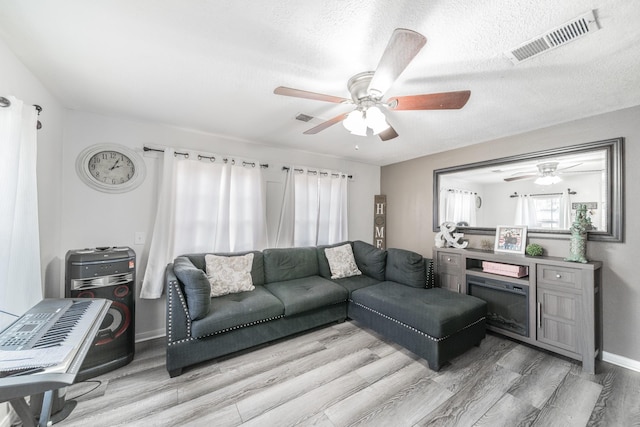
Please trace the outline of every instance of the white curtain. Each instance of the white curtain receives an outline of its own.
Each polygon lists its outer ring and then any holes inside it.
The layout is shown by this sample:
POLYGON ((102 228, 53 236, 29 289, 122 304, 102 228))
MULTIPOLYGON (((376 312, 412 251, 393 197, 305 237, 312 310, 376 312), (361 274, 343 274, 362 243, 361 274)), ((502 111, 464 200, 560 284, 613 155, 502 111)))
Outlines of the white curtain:
POLYGON ((514 219, 514 224, 519 225, 525 225, 529 227, 537 227, 537 223, 536 206, 534 199, 529 195, 518 195, 516 203, 516 211, 514 219))
POLYGON ((565 189, 561 197, 559 207, 559 212, 560 216, 559 221, 559 229, 569 229, 571 226, 571 198, 569 193, 569 189, 565 189))
POLYGON ((35 108, 13 97, 7 97, 12 104, 7 107, 0 107, 0 139, 3 153, 0 157, 0 185, 2 201, 0 210, 0 329, 14 320, 43 298, 41 276, 36 171, 37 149, 37 114, 35 108))
POLYGON ((336 171, 312 171, 290 168, 285 179, 285 189, 276 243, 276 247, 293 247, 312 246, 335 243, 346 240, 348 236, 348 217, 347 213, 348 199, 348 180, 344 174, 336 171))
POLYGON ((443 218, 442 222, 448 221, 451 222, 455 222, 456 224, 465 223, 470 226, 476 226, 476 194, 470 191, 454 189, 443 189, 444 196, 441 200, 440 213, 440 218, 443 218))
POLYGON ((173 149, 166 149, 164 154, 163 173, 157 214, 150 248, 149 259, 142 286, 141 298, 160 298, 164 285, 163 281, 165 268, 176 256, 188 253, 215 252, 233 252, 265 249, 267 239, 264 188, 260 167, 242 166, 240 162, 236 165, 230 162, 185 159, 181 154, 176 157, 173 149))

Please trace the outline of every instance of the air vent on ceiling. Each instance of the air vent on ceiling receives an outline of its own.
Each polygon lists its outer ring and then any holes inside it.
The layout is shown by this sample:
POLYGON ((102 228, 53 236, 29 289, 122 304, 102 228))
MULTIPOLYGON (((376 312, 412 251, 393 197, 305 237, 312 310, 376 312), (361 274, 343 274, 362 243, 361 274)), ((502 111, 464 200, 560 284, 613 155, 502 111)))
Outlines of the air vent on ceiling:
POLYGON ((586 13, 566 23, 522 44, 506 53, 513 63, 517 64, 528 59, 554 49, 600 29, 592 10, 586 13))
POLYGON ((314 118, 315 117, 311 116, 301 113, 300 113, 294 118, 297 120, 303 121, 304 122, 308 122, 314 118))

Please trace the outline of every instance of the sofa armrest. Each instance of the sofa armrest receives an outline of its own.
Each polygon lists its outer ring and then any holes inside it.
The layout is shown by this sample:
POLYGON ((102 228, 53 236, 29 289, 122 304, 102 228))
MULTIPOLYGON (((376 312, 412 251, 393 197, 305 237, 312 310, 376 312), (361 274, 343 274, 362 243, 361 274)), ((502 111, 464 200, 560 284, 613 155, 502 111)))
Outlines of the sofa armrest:
POLYGON ((191 339, 191 321, 188 310, 186 300, 182 287, 173 270, 173 264, 169 264, 166 269, 165 274, 166 308, 166 335, 169 345, 186 340, 191 339))

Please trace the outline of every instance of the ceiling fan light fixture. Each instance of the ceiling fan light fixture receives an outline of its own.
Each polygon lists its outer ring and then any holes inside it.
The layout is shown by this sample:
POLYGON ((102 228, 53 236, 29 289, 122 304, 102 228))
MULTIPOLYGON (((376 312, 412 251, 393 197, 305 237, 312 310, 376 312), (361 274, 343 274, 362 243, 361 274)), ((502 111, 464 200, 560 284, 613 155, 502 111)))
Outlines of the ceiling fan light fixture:
POLYGON ((379 108, 374 106, 367 109, 365 113, 366 119, 365 118, 367 127, 372 129, 373 135, 377 135, 382 132, 388 129, 390 126, 387 122, 385 116, 379 108))
POLYGON ((344 127, 352 134, 360 136, 367 136, 367 123, 365 122, 364 113, 363 111, 356 109, 347 115, 346 119, 342 122, 344 127))
POLYGON ((352 134, 360 136, 367 136, 369 128, 374 136, 386 130, 391 126, 387 123, 386 118, 380 109, 375 105, 364 110, 357 109, 348 114, 346 118, 343 122, 343 126, 352 134))
POLYGON ((534 182, 535 184, 540 185, 549 185, 556 184, 562 181, 563 180, 559 177, 555 175, 546 175, 544 176, 538 177, 534 182))

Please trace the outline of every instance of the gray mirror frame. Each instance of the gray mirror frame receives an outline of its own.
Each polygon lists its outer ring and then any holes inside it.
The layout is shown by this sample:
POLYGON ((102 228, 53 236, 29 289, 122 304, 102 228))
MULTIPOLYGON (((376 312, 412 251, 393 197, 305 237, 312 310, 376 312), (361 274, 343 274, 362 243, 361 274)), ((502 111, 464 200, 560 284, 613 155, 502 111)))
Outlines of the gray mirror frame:
MULTIPOLYGON (((624 137, 612 139, 535 152, 445 168, 433 170, 433 231, 438 232, 440 227, 439 214, 439 199, 440 177, 445 174, 505 164, 513 162, 544 158, 571 153, 578 153, 605 149, 607 154, 608 178, 608 194, 607 231, 588 232, 588 240, 612 242, 623 242, 624 224, 624 137)), ((530 230, 529 235, 544 237, 560 237, 570 235, 569 231, 530 230)), ((470 234, 480 234, 495 235, 496 229, 484 227, 458 227, 462 232, 470 234)))

